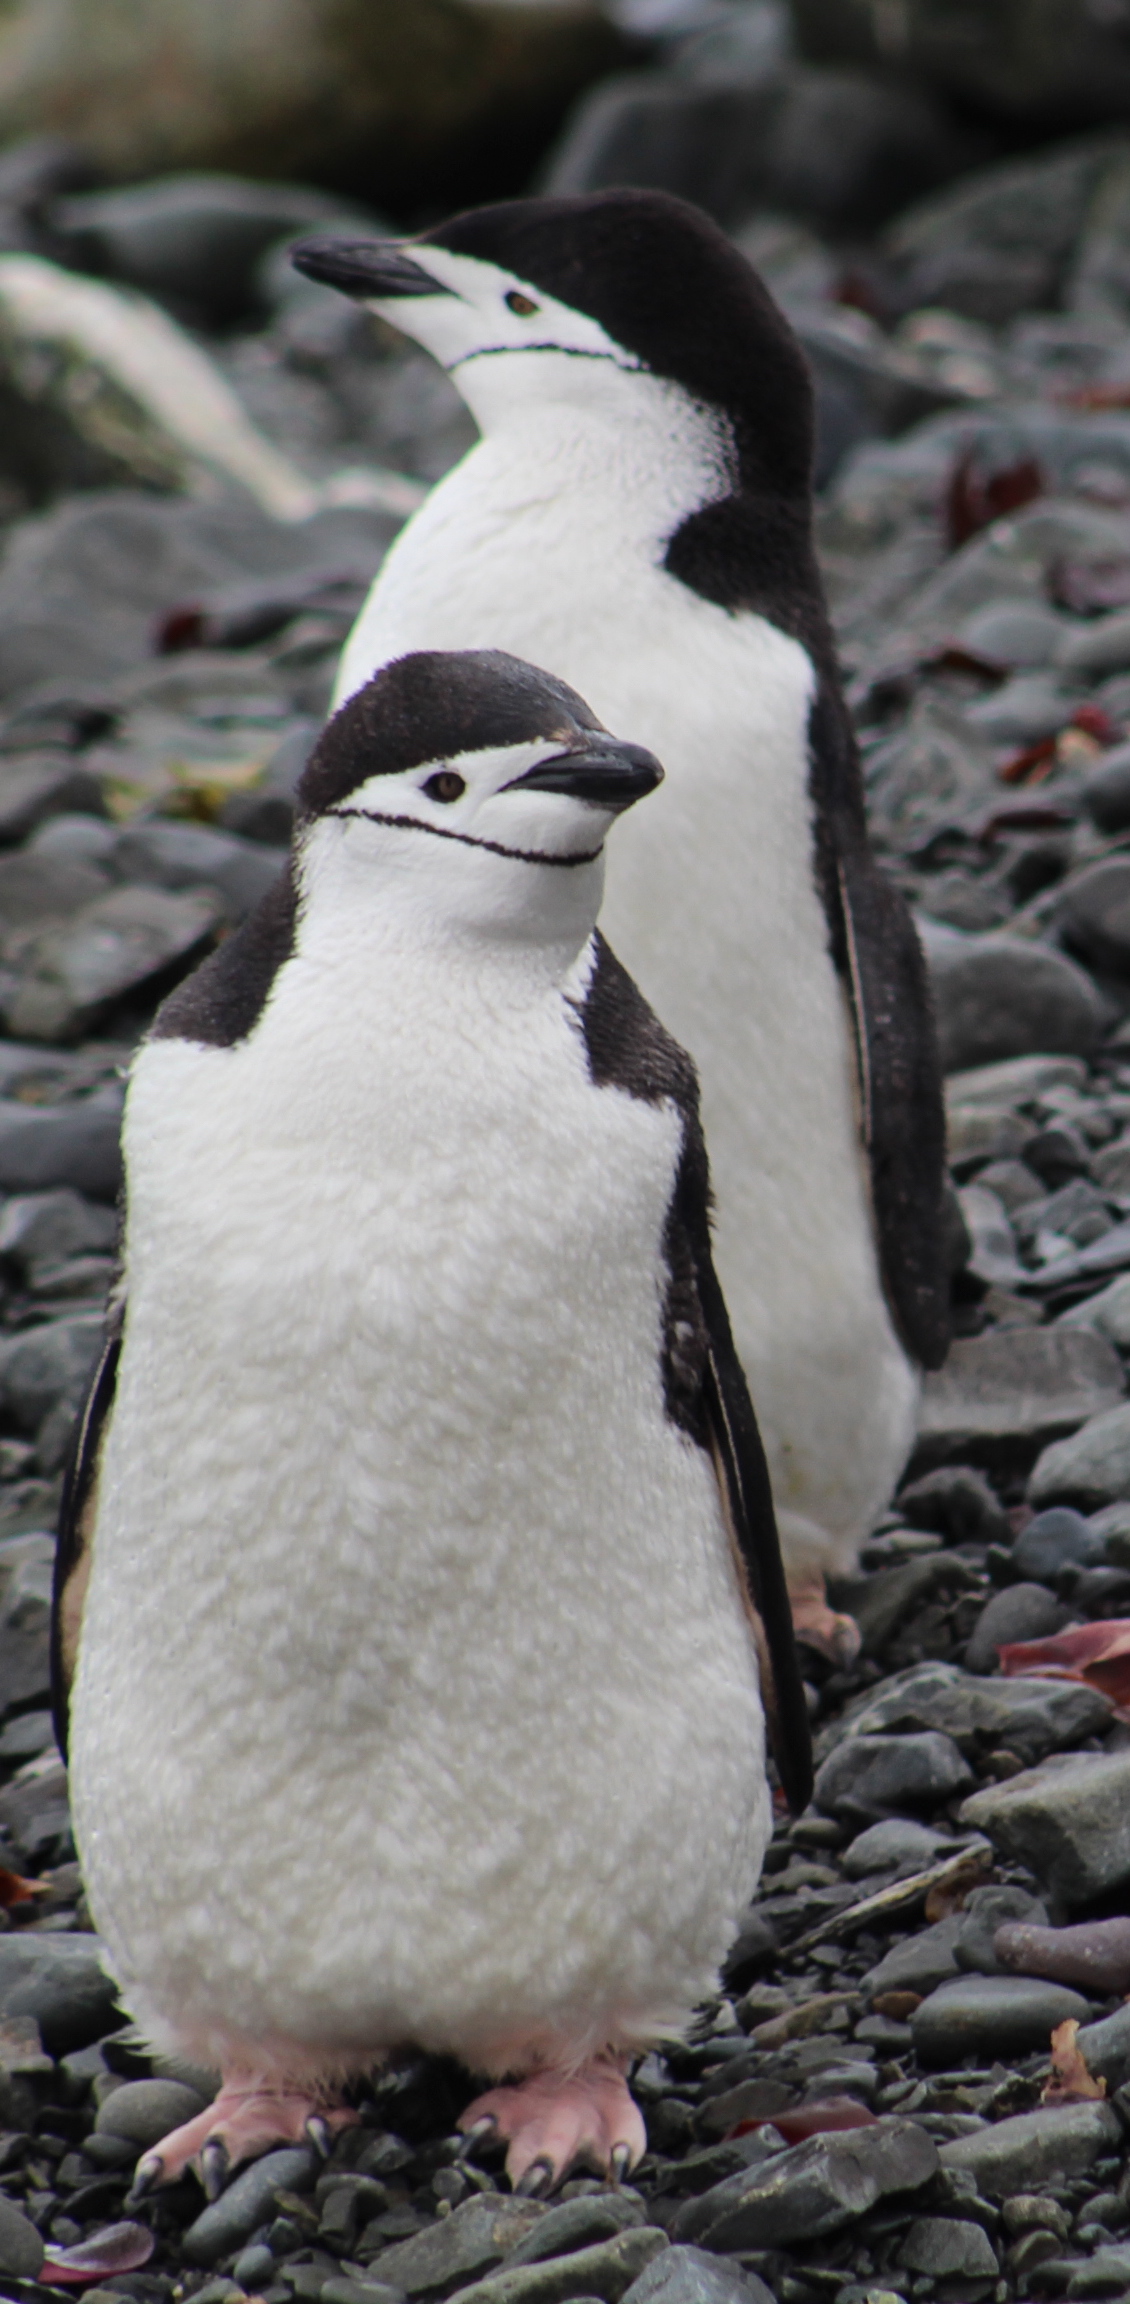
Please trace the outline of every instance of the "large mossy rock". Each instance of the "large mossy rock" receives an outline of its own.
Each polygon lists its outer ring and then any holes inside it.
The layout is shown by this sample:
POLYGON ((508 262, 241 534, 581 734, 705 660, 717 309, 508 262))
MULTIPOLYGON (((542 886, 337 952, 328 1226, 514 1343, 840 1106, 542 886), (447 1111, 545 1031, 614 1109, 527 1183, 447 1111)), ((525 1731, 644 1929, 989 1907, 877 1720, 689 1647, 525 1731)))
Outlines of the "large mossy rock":
POLYGON ((0 144, 43 130, 72 137, 114 178, 185 167, 226 169, 273 178, 304 177, 379 198, 401 211, 425 195, 431 200, 519 183, 571 98, 620 53, 616 35, 594 0, 238 0, 147 0, 143 8, 128 0, 11 0, 0 15, 0 144))
POLYGON ((1130 18, 1118 0, 1025 0, 791 0, 803 52, 816 61, 877 64, 901 70, 1002 116, 1050 124, 1119 119, 1130 109, 1130 18))

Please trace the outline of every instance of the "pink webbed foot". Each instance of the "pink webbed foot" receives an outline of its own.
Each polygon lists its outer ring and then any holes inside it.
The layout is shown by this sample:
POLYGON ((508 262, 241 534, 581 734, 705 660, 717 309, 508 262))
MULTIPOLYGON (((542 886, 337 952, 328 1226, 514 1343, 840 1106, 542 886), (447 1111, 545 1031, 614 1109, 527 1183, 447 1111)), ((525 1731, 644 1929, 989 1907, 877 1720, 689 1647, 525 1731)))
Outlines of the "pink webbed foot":
POLYGON ((253 2159, 279 2144, 309 2142, 325 2157, 335 2134, 342 2128, 355 2123, 359 2115, 345 2107, 328 2108, 317 2094, 267 2080, 241 2077, 225 2081, 216 2099, 204 2112, 174 2130, 139 2160, 129 2201, 134 2204, 159 2186, 177 2181, 190 2167, 197 2173, 209 2200, 217 2199, 232 2171, 243 2162, 253 2159))
POLYGON ((794 1634, 799 1642, 812 1648, 841 1670, 850 1666, 858 1655, 861 1643, 859 1629, 851 1615, 834 1612, 828 1604, 824 1576, 817 1574, 789 1586, 789 1594, 794 1634))
POLYGON ((490 2137, 507 2141, 506 2169, 515 2191, 533 2196, 550 2191, 579 2160, 620 2181, 646 2152, 647 2142, 643 2119, 628 2090, 622 2067, 614 2058, 606 2057, 592 2060, 573 2075, 551 2070, 538 2071, 519 2083, 495 2088, 473 2101, 457 2123, 470 2144, 490 2137))

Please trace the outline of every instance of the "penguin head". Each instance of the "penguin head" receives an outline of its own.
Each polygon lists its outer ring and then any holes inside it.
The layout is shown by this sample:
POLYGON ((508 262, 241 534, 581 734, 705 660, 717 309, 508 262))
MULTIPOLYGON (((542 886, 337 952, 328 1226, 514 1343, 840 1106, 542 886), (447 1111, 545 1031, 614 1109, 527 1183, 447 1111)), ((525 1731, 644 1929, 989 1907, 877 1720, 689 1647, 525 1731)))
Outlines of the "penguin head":
POLYGON ((308 898, 329 886, 335 900, 386 902, 392 890, 433 923, 531 941, 580 943, 594 925, 602 891, 604 837, 615 818, 661 783, 664 772, 650 752, 609 735, 577 694, 556 678, 500 651, 419 652, 394 660, 351 696, 330 719, 298 785, 298 871, 308 898))
POLYGON ((464 212, 410 243, 307 239, 291 253, 299 270, 366 303, 433 353, 451 375, 485 432, 496 428, 532 402, 557 399, 598 409, 614 399, 626 410, 632 377, 654 376, 679 389, 692 403, 725 418, 740 461, 740 485, 769 494, 807 497, 812 459, 812 392, 806 364, 791 331, 755 272, 717 226, 687 202, 659 192, 621 189, 581 196, 511 201, 464 212))

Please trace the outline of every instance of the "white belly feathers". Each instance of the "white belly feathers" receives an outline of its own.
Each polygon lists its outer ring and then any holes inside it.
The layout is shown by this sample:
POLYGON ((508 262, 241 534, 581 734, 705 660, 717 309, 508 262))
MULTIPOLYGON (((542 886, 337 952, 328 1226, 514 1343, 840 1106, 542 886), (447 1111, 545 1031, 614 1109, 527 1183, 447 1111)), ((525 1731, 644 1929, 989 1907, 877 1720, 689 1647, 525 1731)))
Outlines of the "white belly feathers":
POLYGON ((158 2038, 171 2022, 208 2054, 220 2033, 306 2041, 351 2059, 409 2038, 489 2064, 504 2020, 586 2041, 612 2028, 643 2037, 702 1995, 754 1885, 768 1827, 760 1702, 708 1459, 664 1417, 658 1350, 665 1276, 659 1249, 680 1134, 675 1113, 591 1084, 579 1032, 559 994, 519 999, 501 976, 490 997, 439 972, 431 1004, 386 953, 376 984, 371 953, 324 971, 302 953, 284 968, 256 1032, 233 1050, 159 1040, 139 1054, 127 1104, 130 1305, 119 1386, 102 1472, 95 1553, 74 1700, 74 1798, 92 1905, 132 2007, 158 2038))

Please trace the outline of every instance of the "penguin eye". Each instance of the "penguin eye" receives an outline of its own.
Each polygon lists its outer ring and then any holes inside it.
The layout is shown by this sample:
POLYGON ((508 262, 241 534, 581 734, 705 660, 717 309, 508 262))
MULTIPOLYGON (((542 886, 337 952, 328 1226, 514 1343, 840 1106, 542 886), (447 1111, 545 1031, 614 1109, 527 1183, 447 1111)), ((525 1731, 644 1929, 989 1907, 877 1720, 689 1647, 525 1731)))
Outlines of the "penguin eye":
POLYGON ((517 315, 524 317, 536 314, 540 308, 536 302, 516 289, 506 293, 504 300, 509 309, 517 315))
POLYGON ((447 804, 453 803, 460 798, 466 789, 465 780, 453 770, 445 769, 437 772, 427 779, 422 788, 425 794, 434 800, 447 804))

